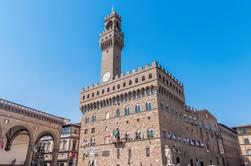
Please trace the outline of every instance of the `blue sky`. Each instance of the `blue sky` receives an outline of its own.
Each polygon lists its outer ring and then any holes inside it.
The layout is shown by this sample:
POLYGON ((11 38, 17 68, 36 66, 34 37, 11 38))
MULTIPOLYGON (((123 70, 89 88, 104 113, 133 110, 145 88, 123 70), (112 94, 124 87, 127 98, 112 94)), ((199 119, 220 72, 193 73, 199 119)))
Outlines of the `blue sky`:
POLYGON ((126 1, 110 0, 103 1, 97 0, 77 0, 73 1, 61 0, 37 0, 9 1, 0 0, 0 97, 54 114, 72 119, 73 122, 78 122, 81 117, 79 106, 80 92, 81 88, 99 81, 100 73, 101 52, 98 43, 98 35, 103 29, 103 17, 110 12, 113 4, 122 17, 122 28, 125 34, 125 46, 123 50, 123 63, 122 67, 124 72, 156 60, 176 77, 184 83, 187 104, 200 109, 206 108, 214 114, 220 122, 233 126, 250 123, 251 111, 251 86, 251 0, 245 0, 209 0, 204 1, 198 0, 179 0, 175 1, 167 0, 157 0, 153 1, 147 0, 130 0, 126 1))

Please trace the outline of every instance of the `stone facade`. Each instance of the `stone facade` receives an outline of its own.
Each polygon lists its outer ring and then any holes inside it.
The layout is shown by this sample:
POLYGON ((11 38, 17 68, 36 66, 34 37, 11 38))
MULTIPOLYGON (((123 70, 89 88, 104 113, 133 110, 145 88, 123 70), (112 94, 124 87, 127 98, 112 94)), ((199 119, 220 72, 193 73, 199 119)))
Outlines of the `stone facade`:
MULTIPOLYGON (((106 28, 107 22, 112 22, 109 24, 116 25, 117 20, 121 24, 121 17, 114 11, 105 18, 105 30, 100 37, 102 53, 102 64, 101 79, 100 83, 84 88, 81 92, 80 106, 82 114, 78 163, 79 166, 154 166, 167 165, 166 145, 171 149, 173 163, 185 166, 202 165, 200 166, 217 165, 221 166, 224 165, 225 156, 221 155, 219 139, 221 141, 217 120, 208 110, 197 110, 186 105, 185 101, 183 84, 156 62, 144 66, 122 75, 119 71, 113 72, 116 68, 121 69, 120 62, 123 39, 119 40, 110 39, 110 34, 115 34, 116 30, 114 26, 108 26, 111 28, 106 28)), ((120 33, 122 34, 120 27, 120 33)))
MULTIPOLYGON (((76 166, 77 162, 77 155, 79 144, 79 139, 80 125, 78 124, 67 124, 63 126, 61 130, 61 138, 59 148, 59 152, 57 160, 58 165, 61 166, 76 166)), ((44 153, 44 158, 46 163, 45 166, 50 166, 51 164, 53 148, 53 140, 50 138, 52 137, 46 137, 41 140, 43 145, 45 154, 44 153)))
POLYGON ((238 138, 237 133, 236 131, 222 124, 217 125, 219 126, 221 136, 224 149, 223 154, 225 157, 225 165, 230 166, 239 166, 243 164, 241 154, 238 138))
POLYGON ((238 138, 239 142, 242 155, 244 159, 245 165, 246 166, 251 166, 251 125, 247 125, 243 126, 237 127, 235 129, 237 130, 238 138))
POLYGON ((53 138, 54 143, 53 152, 52 165, 56 165, 56 160, 58 152, 60 130, 66 119, 45 113, 34 109, 11 102, 0 98, 0 165, 13 165, 11 164, 20 165, 31 165, 32 160, 34 153, 34 148, 39 140, 44 136, 49 135, 53 138))

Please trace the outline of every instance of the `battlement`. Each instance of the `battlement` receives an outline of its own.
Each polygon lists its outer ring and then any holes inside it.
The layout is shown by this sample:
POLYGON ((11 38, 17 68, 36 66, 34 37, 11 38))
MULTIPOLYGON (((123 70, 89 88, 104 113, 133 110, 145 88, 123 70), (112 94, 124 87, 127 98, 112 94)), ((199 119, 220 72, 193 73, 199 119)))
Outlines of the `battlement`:
POLYGON ((194 112, 198 112, 198 109, 192 107, 187 105, 185 105, 185 110, 188 111, 194 112))
POLYGON ((101 85, 109 84, 109 83, 120 80, 127 77, 140 73, 146 71, 150 69, 157 68, 166 74, 175 82, 182 87, 183 87, 183 84, 178 80, 169 72, 155 61, 154 60, 151 64, 147 64, 143 66, 141 66, 125 73, 121 73, 121 75, 116 75, 110 82, 106 83, 96 82, 98 83, 93 84, 82 89, 82 93, 83 92, 99 87, 101 85))
POLYGON ((170 78, 175 82, 182 87, 183 87, 183 83, 182 83, 176 78, 168 71, 166 69, 156 62, 158 68, 163 72, 168 75, 169 75, 170 78))
POLYGON ((104 20, 105 18, 105 22, 106 21, 113 17, 117 17, 121 22, 121 17, 114 9, 112 12, 105 16, 104 20))

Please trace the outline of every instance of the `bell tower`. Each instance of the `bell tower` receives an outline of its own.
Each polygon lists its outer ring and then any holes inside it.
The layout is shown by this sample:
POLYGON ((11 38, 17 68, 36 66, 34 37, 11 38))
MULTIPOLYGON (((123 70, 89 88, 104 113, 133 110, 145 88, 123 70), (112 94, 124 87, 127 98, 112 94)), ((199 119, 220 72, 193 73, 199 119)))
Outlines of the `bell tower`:
POLYGON ((102 59, 101 78, 101 82, 107 82, 113 79, 116 75, 120 75, 121 73, 121 52, 123 48, 124 44, 124 35, 122 31, 121 30, 121 18, 113 8, 111 13, 105 17, 104 24, 104 31, 100 33, 99 42, 102 52, 102 59))

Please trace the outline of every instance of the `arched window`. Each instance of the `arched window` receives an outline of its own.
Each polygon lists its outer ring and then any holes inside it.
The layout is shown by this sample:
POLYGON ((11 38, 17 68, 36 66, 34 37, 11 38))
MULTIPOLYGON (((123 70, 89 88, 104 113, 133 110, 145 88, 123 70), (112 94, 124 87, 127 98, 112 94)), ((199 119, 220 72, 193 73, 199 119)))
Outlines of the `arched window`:
POLYGON ((166 136, 166 131, 163 131, 162 134, 163 139, 164 139, 168 138, 166 136))
POLYGON ((135 81, 135 83, 138 83, 138 78, 136 78, 135 81))
POLYGON ((87 134, 88 133, 88 129, 85 129, 84 133, 87 134))
POLYGON ((96 160, 92 160, 91 162, 90 160, 88 166, 96 166, 96 160))
POLYGON ((92 122, 95 123, 96 123, 96 117, 95 113, 92 117, 92 122))
POLYGON ((110 116, 109 112, 107 112, 105 118, 108 119, 110 118, 110 116))
POLYGON ((152 79, 152 74, 150 72, 149 77, 149 79, 152 79))
POLYGON ((91 137, 91 141, 90 142, 91 146, 94 146, 96 144, 95 137, 91 137))
POLYGON ((146 104, 146 111, 151 111, 152 109, 151 102, 149 100, 146 104))
POLYGON ((152 139, 154 136, 154 134, 153 129, 148 129, 147 131, 147 135, 148 139, 152 139))
POLYGON ((137 140, 141 140, 142 138, 142 132, 139 130, 137 130, 135 136, 136 141, 137 140))
POLYGON ((128 116, 130 114, 130 110, 129 107, 126 107, 125 110, 125 116, 128 116))
POLYGON ((135 112, 137 113, 141 112, 141 107, 138 103, 135 107, 135 112))
POLYGON ((130 85, 132 85, 132 81, 130 79, 129 84, 130 85))
POLYGON ((248 138, 244 138, 244 144, 250 144, 250 142, 248 138))
POLYGON ((176 159, 176 163, 179 164, 180 164, 180 158, 178 156, 176 159))
POLYGON ((190 159, 190 166, 191 166, 195 165, 193 163, 193 159, 190 159))
POLYGON ((94 133, 95 133, 95 128, 92 128, 91 132, 94 133))
POLYGON ((150 157, 150 148, 148 147, 146 147, 145 151, 146 157, 150 157))
POLYGON ((131 133, 127 132, 125 134, 125 139, 126 141, 130 141, 130 134, 131 133))
POLYGON ((145 81, 145 76, 142 76, 142 81, 145 81))
POLYGON ((89 124, 89 116, 87 116, 85 120, 85 123, 88 124, 89 124))
POLYGON ((116 110, 116 116, 117 118, 120 117, 120 110, 118 110, 120 109, 116 110))

